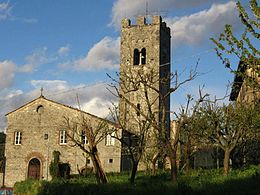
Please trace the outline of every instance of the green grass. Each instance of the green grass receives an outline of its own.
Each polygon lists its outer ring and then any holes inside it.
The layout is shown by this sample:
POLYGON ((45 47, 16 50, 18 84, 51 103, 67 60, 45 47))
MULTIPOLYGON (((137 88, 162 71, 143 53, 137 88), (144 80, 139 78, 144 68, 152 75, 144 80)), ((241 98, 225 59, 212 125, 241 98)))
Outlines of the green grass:
POLYGON ((109 183, 104 185, 97 185, 94 176, 88 176, 87 178, 75 177, 69 180, 55 180, 50 182, 44 181, 34 181, 30 180, 19 182, 15 184, 15 193, 35 195, 48 194, 76 195, 79 194, 125 194, 151 194, 155 195, 172 194, 222 194, 220 195, 229 194, 260 194, 260 166, 252 166, 238 170, 232 170, 228 177, 223 177, 223 169, 205 170, 201 169, 197 170, 193 170, 187 173, 180 173, 178 183, 174 184, 170 183, 170 176, 168 172, 161 172, 154 176, 152 176, 144 172, 138 172, 135 184, 130 184, 128 180, 130 174, 126 173, 112 173, 108 174, 109 183))

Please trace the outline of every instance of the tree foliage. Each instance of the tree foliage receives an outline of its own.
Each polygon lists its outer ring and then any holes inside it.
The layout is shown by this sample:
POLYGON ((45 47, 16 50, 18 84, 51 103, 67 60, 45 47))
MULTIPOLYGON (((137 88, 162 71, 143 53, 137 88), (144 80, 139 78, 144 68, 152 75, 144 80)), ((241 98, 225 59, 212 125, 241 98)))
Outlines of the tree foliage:
MULTIPOLYGON (((252 91, 249 93, 253 92, 253 99, 258 99, 260 91, 260 53, 259 49, 260 29, 260 9, 258 5, 257 0, 251 0, 249 4, 250 4, 250 10, 246 10, 242 5, 239 0, 236 4, 241 24, 244 28, 242 33, 239 35, 234 32, 232 26, 229 24, 226 25, 223 33, 221 33, 218 39, 211 38, 216 47, 215 49, 218 56, 226 68, 230 69, 230 71, 236 75, 232 91, 237 93, 240 88, 236 86, 237 82, 243 82, 243 87, 247 87, 247 92, 252 91), (231 56, 235 57, 239 62, 238 68, 234 67, 230 59, 231 56)), ((246 97, 242 97, 243 100, 246 97)))
POLYGON ((231 103, 227 105, 220 106, 215 103, 209 102, 205 102, 200 108, 196 115, 194 122, 195 129, 198 135, 205 143, 217 146, 223 150, 225 154, 224 159, 224 174, 227 175, 229 171, 229 164, 230 154, 238 144, 242 142, 246 138, 254 136, 259 129, 256 128, 256 124, 259 123, 259 112, 256 106, 252 105, 247 105, 233 104, 231 103))
MULTIPOLYGON (((231 66, 231 62, 229 56, 231 55, 236 56, 238 60, 243 62, 252 68, 257 68, 256 65, 259 65, 259 60, 260 52, 258 47, 257 49, 257 45, 260 38, 260 32, 259 34, 260 24, 260 9, 258 6, 257 0, 250 0, 250 12, 249 14, 238 0, 237 4, 237 8, 241 22, 244 26, 244 30, 240 37, 233 32, 233 29, 231 25, 227 24, 223 33, 219 37, 218 39, 210 38, 216 46, 215 50, 225 66, 231 70, 231 71, 236 73, 235 69, 231 66)), ((256 70, 259 72, 259 69, 256 70)))

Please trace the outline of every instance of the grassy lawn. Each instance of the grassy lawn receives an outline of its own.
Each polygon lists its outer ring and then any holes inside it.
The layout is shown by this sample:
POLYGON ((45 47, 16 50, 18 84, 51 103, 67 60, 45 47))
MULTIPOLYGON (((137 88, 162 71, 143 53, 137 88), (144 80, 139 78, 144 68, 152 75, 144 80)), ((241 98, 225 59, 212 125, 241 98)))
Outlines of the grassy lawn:
POLYGON ((119 173, 121 174, 114 173, 108 174, 109 183, 104 185, 97 185, 93 176, 90 176, 86 178, 82 178, 76 177, 69 180, 58 180, 49 182, 43 181, 35 181, 29 180, 17 183, 15 186, 15 193, 24 194, 48 194, 52 195, 57 194, 67 195, 71 194, 75 195, 80 194, 151 194, 157 194, 161 195, 166 194, 241 194, 260 194, 260 165, 258 166, 253 166, 238 170, 232 170, 228 177, 224 177, 222 174, 222 169, 218 170, 193 170, 188 173, 181 173, 177 184, 173 184, 169 181, 170 176, 168 172, 161 172, 154 176, 152 176, 144 172, 138 172, 135 184, 130 184, 128 181, 129 173, 119 173))

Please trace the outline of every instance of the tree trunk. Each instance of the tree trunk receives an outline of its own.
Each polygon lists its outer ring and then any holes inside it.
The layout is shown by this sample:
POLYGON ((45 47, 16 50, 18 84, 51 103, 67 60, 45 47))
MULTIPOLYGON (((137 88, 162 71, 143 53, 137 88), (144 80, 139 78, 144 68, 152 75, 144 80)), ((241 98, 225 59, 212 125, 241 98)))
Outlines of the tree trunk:
POLYGON ((133 184, 135 180, 136 173, 138 168, 138 162, 131 161, 133 162, 131 174, 130 179, 130 183, 132 183, 133 184))
POLYGON ((227 176, 229 172, 229 164, 230 154, 230 150, 229 149, 225 149, 224 154, 225 152, 224 157, 224 175, 227 176))
POLYGON ((155 175, 156 171, 156 161, 158 160, 159 154, 161 151, 160 149, 159 152, 157 152, 153 155, 152 160, 152 175, 155 175))
POLYGON ((185 153, 186 156, 186 160, 185 158, 186 162, 186 167, 185 168, 187 172, 191 170, 191 144, 189 138, 188 139, 188 140, 186 144, 186 149, 185 147, 186 151, 186 155, 185 153))
POLYGON ((171 181, 174 183, 178 182, 177 181, 177 170, 176 155, 176 149, 173 149, 169 141, 167 144, 167 146, 168 156, 170 160, 171 172, 171 181))
POLYGON ((96 179, 98 184, 104 184, 108 182, 108 180, 106 176, 106 174, 103 168, 102 167, 102 166, 99 156, 97 152, 96 148, 95 146, 92 150, 91 155, 90 155, 92 160, 95 172, 96 179))

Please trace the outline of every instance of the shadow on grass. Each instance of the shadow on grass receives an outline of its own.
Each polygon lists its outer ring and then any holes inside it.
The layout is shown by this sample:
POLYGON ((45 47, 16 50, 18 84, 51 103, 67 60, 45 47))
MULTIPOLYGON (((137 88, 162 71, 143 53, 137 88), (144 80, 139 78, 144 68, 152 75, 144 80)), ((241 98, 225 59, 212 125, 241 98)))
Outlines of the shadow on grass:
POLYGON ((200 188, 194 191, 194 194, 234 194, 239 195, 250 194, 255 195, 260 194, 260 175, 256 175, 251 177, 246 178, 234 179, 230 179, 220 184, 212 183, 204 183, 204 185, 200 188))
POLYGON ((175 194, 187 195, 192 194, 196 194, 200 195, 207 194, 222 194, 220 195, 229 194, 260 194, 260 165, 243 170, 235 170, 227 177, 222 176, 221 170, 195 170, 184 175, 180 175, 180 178, 177 184, 172 184, 170 181, 170 176, 168 172, 163 172, 155 176, 151 176, 148 174, 142 173, 138 173, 135 184, 130 184, 128 181, 128 174, 113 174, 109 175, 110 183, 102 185, 98 185, 94 183, 94 180, 90 180, 90 178, 80 178, 68 180, 58 180, 49 182, 45 181, 34 181, 30 180, 17 183, 15 186, 15 190, 16 194, 45 195, 55 195, 59 194, 66 195, 83 195, 87 194, 104 195, 114 194, 112 195, 122 194, 126 195, 131 194, 150 194, 154 195, 175 194))
POLYGON ((183 194, 181 195, 190 194, 223 194, 260 194, 260 176, 255 176, 255 177, 239 179, 234 179, 228 180, 220 184, 212 183, 203 183, 200 187, 196 188, 196 187, 193 188, 188 184, 184 182, 180 182, 176 185, 171 184, 169 181, 158 180, 154 179, 150 179, 146 181, 140 179, 136 184, 132 185, 128 183, 119 183, 121 184, 114 183, 102 185, 91 184, 87 184, 64 182, 44 182, 37 194, 48 194, 52 195, 57 194, 69 195, 86 194, 146 194, 156 194, 160 195, 167 194, 183 194))

